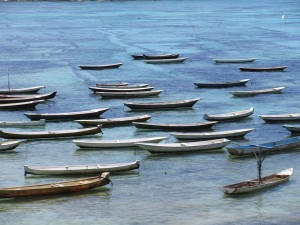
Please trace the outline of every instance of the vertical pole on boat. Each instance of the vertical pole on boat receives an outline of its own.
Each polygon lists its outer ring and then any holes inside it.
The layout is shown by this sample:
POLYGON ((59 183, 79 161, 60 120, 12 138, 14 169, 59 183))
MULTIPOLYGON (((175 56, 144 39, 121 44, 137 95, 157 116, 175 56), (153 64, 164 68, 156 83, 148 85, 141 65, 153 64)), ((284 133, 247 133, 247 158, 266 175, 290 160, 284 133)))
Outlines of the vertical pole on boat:
POLYGON ((10 92, 10 82, 9 73, 9 69, 7 68, 8 82, 8 89, 10 92))
POLYGON ((285 16, 283 13, 282 17, 282 21, 283 19, 286 24, 285 16))
POLYGON ((262 164, 266 157, 266 154, 262 154, 262 150, 261 152, 262 147, 261 146, 257 146, 255 147, 259 147, 258 156, 256 153, 255 148, 254 151, 253 150, 255 156, 257 160, 258 177, 259 182, 262 183, 262 177, 261 179, 262 175, 261 177, 262 173, 262 164))

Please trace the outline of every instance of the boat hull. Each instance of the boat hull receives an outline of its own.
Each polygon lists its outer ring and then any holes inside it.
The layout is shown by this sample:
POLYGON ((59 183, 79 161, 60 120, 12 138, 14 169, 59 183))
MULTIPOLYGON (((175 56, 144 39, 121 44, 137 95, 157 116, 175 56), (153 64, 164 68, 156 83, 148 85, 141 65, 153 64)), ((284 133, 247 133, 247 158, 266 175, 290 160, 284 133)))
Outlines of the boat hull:
POLYGON ((153 91, 145 91, 127 92, 97 92, 95 93, 99 95, 103 98, 134 98, 145 97, 158 96, 161 92, 162 94, 163 90, 155 90, 153 91))
POLYGON ((286 87, 279 87, 277 88, 273 88, 260 90, 246 91, 230 91, 229 93, 236 97, 244 97, 257 95, 262 94, 281 94, 283 90, 286 87))
POLYGON ((172 54, 156 55, 147 55, 143 54, 143 58, 147 60, 152 60, 167 59, 175 59, 179 57, 179 54, 172 54))
POLYGON ((199 88, 226 88, 238 86, 245 86, 246 84, 250 79, 245 79, 243 80, 230 82, 210 83, 193 83, 199 88))
POLYGON ((46 101, 44 100, 37 100, 35 101, 20 102, 14 103, 0 104, 0 110, 18 110, 30 108, 34 108, 37 105, 41 103, 43 103, 46 101))
POLYGON ((5 141, 0 143, 0 152, 5 151, 12 150, 19 146, 22 142, 25 142, 22 140, 18 141, 5 141))
POLYGON ((116 64, 100 65, 79 65, 79 67, 83 70, 100 70, 109 69, 118 68, 122 65, 124 64, 122 63, 118 63, 116 64))
POLYGON ((54 98, 56 94, 56 92, 54 92, 52 93, 46 94, 38 96, 28 97, 30 96, 24 97, 19 97, 13 98, 9 97, 5 98, 0 98, 0 104, 7 103, 14 103, 30 101, 43 100, 54 98))
POLYGON ((42 120, 34 121, 30 121, 26 122, 20 121, 0 121, 0 127, 23 127, 40 126, 44 126, 45 124, 45 119, 40 119, 42 120))
POLYGON ((288 67, 286 66, 280 66, 282 67, 278 67, 262 68, 251 68, 241 67, 240 69, 241 71, 254 72, 269 72, 278 71, 282 71, 288 67))
POLYGON ((215 59, 213 60, 217 63, 246 63, 253 62, 257 59, 255 58, 249 58, 245 59, 215 59))
POLYGON ((149 64, 164 64, 177 63, 181 63, 188 59, 188 57, 183 58, 169 59, 157 59, 145 60, 143 61, 149 64))
POLYGON ((35 93, 39 91, 41 89, 45 87, 43 86, 38 86, 34 87, 24 88, 16 89, 12 89, 8 90, 8 89, 6 90, 0 89, 0 94, 15 94, 30 93, 35 93))
POLYGON ((253 114, 254 112, 254 108, 249 108, 251 109, 240 111, 239 111, 231 113, 220 114, 216 115, 212 115, 204 114, 204 119, 209 120, 219 121, 234 120, 244 118, 249 116, 253 114))

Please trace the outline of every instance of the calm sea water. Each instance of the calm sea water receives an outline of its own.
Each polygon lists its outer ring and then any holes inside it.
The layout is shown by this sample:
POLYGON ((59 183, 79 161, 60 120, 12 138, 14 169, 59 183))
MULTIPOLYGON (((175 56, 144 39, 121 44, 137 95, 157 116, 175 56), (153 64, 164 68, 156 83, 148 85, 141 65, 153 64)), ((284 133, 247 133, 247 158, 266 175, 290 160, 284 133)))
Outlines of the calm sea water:
MULTIPOLYGON (((203 121, 203 113, 219 113, 246 109, 253 106, 257 112, 249 118, 236 122, 221 123, 215 126, 214 130, 242 128, 256 128, 242 140, 233 141, 237 144, 256 144, 288 138, 290 134, 279 124, 267 124, 258 118, 258 114, 300 112, 299 91, 300 4, 298 0, 276 1, 259 0, 247 1, 228 0, 224 1, 120 1, 98 2, 0 2, 0 60, 1 88, 7 88, 6 68, 9 68, 11 87, 45 85, 43 92, 59 91, 55 99, 36 107, 36 112, 51 112, 74 111, 95 108, 110 107, 111 111, 105 112, 104 117, 129 116, 137 114, 123 107, 124 100, 103 100, 89 91, 87 87, 99 82, 112 82, 147 83, 164 91, 160 96, 149 100, 162 101, 202 97, 192 110, 153 112, 151 122, 185 123, 203 121), (256 89, 285 86, 284 94, 258 96, 249 98, 234 98, 227 92, 232 89, 196 89, 193 83, 199 81, 225 81, 251 78, 247 86, 235 89, 256 89), (284 72, 262 73, 239 72, 238 65, 215 65, 212 58, 230 58, 253 57, 259 58, 251 66, 263 67, 287 65, 288 69, 284 72), (178 53, 184 57, 190 57, 185 63, 172 65, 148 65, 141 61, 133 61, 129 54, 138 53, 178 53), (83 71, 78 68, 78 64, 101 64, 123 62, 123 66, 118 69, 101 71, 83 71), (286 20, 280 19, 284 13, 286 20)), ((232 157, 224 150, 215 152, 178 155, 151 155, 145 151, 135 148, 121 150, 86 151, 78 150, 70 140, 29 141, 10 153, 0 154, 0 187, 19 186, 65 180, 75 177, 66 178, 23 176, 23 165, 35 166, 114 163, 141 160, 140 171, 111 177, 114 185, 80 194, 50 197, 0 200, 0 224, 7 224, 221 224, 288 224, 299 223, 300 209, 300 151, 283 154, 268 156, 263 165, 263 173, 268 174, 292 167, 296 170, 291 182, 266 191, 237 197, 226 197, 218 190, 218 186, 256 177, 256 160, 252 158, 241 159, 232 157)), ((103 135, 95 136, 100 139, 121 139, 164 135, 169 137, 170 132, 141 131, 131 127, 103 128, 103 135)), ((0 120, 25 120, 24 111, 9 112, 1 111, 0 120)), ((80 128, 78 124, 70 122, 46 124, 46 130, 80 128)), ((167 141, 172 142, 177 141, 171 137, 167 141)))

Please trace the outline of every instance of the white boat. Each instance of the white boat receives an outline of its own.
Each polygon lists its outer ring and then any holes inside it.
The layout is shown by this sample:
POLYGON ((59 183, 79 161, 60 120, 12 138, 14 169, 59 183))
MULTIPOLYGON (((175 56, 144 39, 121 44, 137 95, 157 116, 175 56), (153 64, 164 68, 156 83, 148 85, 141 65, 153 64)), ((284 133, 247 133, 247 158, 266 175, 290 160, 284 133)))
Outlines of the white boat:
POLYGON ((117 140, 73 140, 73 144, 74 142, 78 147, 85 148, 110 148, 129 147, 134 147, 136 142, 143 143, 157 143, 167 138, 168 137, 152 137, 148 138, 129 139, 117 140))
POLYGON ((88 88, 94 92, 94 93, 101 92, 137 92, 146 91, 150 91, 154 89, 154 87, 141 87, 129 88, 117 87, 119 88, 102 87, 90 87, 88 88))
POLYGON ((35 93, 39 91, 41 89, 45 87, 43 86, 36 86, 32 87, 25 88, 11 89, 0 89, 0 94, 13 94, 30 93, 35 93))
POLYGON ((238 59, 238 58, 236 59, 212 59, 217 63, 245 63, 252 62, 256 60, 256 58, 242 58, 238 59))
POLYGON ((230 140, 224 138, 222 139, 217 139, 206 141, 193 142, 179 143, 157 143, 159 144, 151 143, 137 143, 135 144, 145 150, 149 151, 151 153, 181 153, 198 151, 202 151, 220 149, 224 147, 230 143, 230 140))
POLYGON ((97 92, 95 93, 99 95, 103 98, 136 98, 141 97, 156 96, 160 94, 164 90, 154 90, 150 91, 144 91, 126 92, 97 92))
POLYGON ((23 140, 18 140, 16 141, 4 141, 0 142, 0 152, 3 151, 11 150, 15 148, 21 144, 21 143, 25 141, 23 140))
POLYGON ((212 115, 204 114, 204 119, 209 120, 215 120, 219 121, 226 120, 238 119, 250 116, 251 115, 254 113, 254 109, 252 106, 250 109, 239 111, 227 113, 221 114, 212 115))
POLYGON ((293 113, 291 114, 285 114, 269 115, 259 115, 260 118, 266 121, 293 121, 300 120, 300 113, 293 113))
POLYGON ((41 119, 37 121, 0 121, 0 127, 23 127, 40 126, 45 126, 45 119, 41 119))
POLYGON ((96 84, 96 87, 107 88, 121 89, 125 89, 140 88, 144 88, 148 86, 148 84, 139 84, 127 85, 129 84, 125 85, 121 86, 122 85, 116 85, 110 84, 112 85, 105 84, 107 85, 103 84, 96 84))
POLYGON ((160 64, 175 63, 179 63, 183 62, 189 58, 187 57, 183 58, 179 58, 171 59, 158 59, 148 60, 144 60, 146 63, 151 64, 160 64))
POLYGON ((219 187, 220 190, 226 194, 230 195, 231 194, 238 194, 256 191, 270 187, 278 185, 287 181, 292 177, 293 172, 293 168, 290 168, 274 174, 264 177, 262 177, 262 183, 261 181, 260 183, 258 179, 249 180, 225 186, 219 187))
POLYGON ((263 94, 278 93, 276 94, 281 93, 282 93, 282 90, 286 87, 275 87, 277 88, 272 88, 256 90, 246 91, 230 91, 228 92, 236 97, 252 96, 254 95, 263 94))
POLYGON ((225 138, 229 138, 242 137, 246 135, 248 133, 254 130, 255 129, 238 129, 234 130, 230 130, 215 132, 204 132, 190 133, 192 132, 186 133, 171 133, 171 135, 175 137, 177 139, 186 139, 190 140, 195 139, 206 139, 225 138))
POLYGON ((26 165, 24 167, 25 177, 27 174, 42 175, 68 175, 73 174, 71 175, 80 174, 91 174, 95 173, 112 172, 122 172, 129 171, 134 169, 138 169, 140 165, 140 161, 134 161, 136 162, 127 163, 109 164, 87 165, 72 165, 62 166, 40 167, 30 167, 26 165))

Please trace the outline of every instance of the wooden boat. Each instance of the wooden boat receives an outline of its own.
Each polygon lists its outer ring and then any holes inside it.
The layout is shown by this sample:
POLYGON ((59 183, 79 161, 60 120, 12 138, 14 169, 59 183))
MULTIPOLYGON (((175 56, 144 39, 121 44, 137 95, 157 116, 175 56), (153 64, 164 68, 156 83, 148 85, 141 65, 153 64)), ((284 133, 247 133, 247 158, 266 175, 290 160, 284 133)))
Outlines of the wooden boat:
POLYGON ((174 59, 178 58, 179 54, 171 54, 155 55, 147 55, 143 54, 143 58, 147 60, 152 60, 167 59, 174 59))
POLYGON ((11 150, 14 149, 18 146, 23 142, 25 141, 23 140, 17 140, 15 141, 1 141, 0 144, 0 152, 5 151, 11 150))
POLYGON ((269 115, 259 115, 260 118, 264 120, 269 122, 284 121, 295 121, 300 120, 300 113, 293 113, 291 114, 285 114, 269 115))
POLYGON ((113 172, 123 172, 132 170, 140 168, 140 164, 139 160, 134 162, 127 163, 109 164, 87 165, 72 165, 62 166, 40 167, 30 167, 26 165, 24 167, 25 177, 27 174, 40 175, 69 175, 90 174, 108 172, 112 173, 113 172))
POLYGON ((182 58, 168 59, 161 59, 153 60, 155 59, 151 60, 153 59, 149 60, 145 60, 143 61, 149 64, 160 64, 175 63, 181 63, 188 59, 188 57, 184 57, 186 58, 182 58))
POLYGON ((121 83, 99 83, 95 85, 98 87, 123 87, 128 86, 128 83, 124 82, 119 82, 121 83))
POLYGON ((92 189, 103 186, 109 183, 110 181, 108 172, 104 172, 99 176, 81 179, 63 182, 44 184, 27 186, 19 187, 4 188, 0 188, 0 198, 7 198, 28 197, 43 195, 60 194, 78 192, 87 190, 92 189))
POLYGON ((13 98, 27 98, 32 97, 30 98, 34 97, 37 98, 41 97, 45 99, 48 99, 53 98, 57 95, 53 95, 53 91, 52 93, 41 94, 37 93, 33 94, 35 93, 29 94, 31 93, 25 94, 0 94, 0 98, 2 99, 13 98), (50 94, 52 95, 49 95, 50 94))
POLYGON ((235 130, 230 130, 214 132, 208 132, 190 133, 192 132, 186 133, 172 133, 171 135, 175 137, 177 139, 186 139, 190 140, 195 139, 206 139, 225 138, 231 138, 242 137, 255 129, 237 129, 235 130))
POLYGON ((102 125, 103 127, 110 126, 130 125, 132 125, 132 122, 136 122, 141 121, 139 122, 146 121, 152 117, 148 115, 140 115, 138 116, 127 117, 113 118, 100 119, 84 120, 75 120, 75 122, 79 123, 84 126, 93 126, 102 125))
POLYGON ((0 103, 11 103, 24 102, 29 101, 44 100, 54 98, 56 94, 56 92, 51 92, 53 93, 42 94, 44 95, 35 96, 29 97, 31 96, 23 97, 19 97, 11 98, 13 97, 0 98, 0 103))
POLYGON ((32 87, 25 88, 13 89, 0 89, 0 94, 14 94, 31 93, 35 93, 39 91, 41 89, 45 87, 43 86, 36 86, 32 87))
POLYGON ((173 124, 155 123, 149 123, 139 122, 135 122, 131 123, 137 128, 146 129, 151 129, 170 130, 197 130, 201 129, 210 128, 218 122, 215 121, 213 122, 194 123, 188 124, 173 124))
POLYGON ((107 69, 118 68, 122 65, 124 64, 122 63, 117 63, 115 64, 96 65, 79 65, 80 68, 84 70, 100 70, 107 69))
POLYGON ((145 91, 149 91, 155 88, 153 87, 145 87, 129 88, 115 88, 99 87, 90 87, 88 88, 94 92, 94 93, 99 92, 132 92, 145 91))
POLYGON ((1 138, 12 139, 45 139, 43 138, 49 139, 53 138, 70 137, 80 136, 96 134, 100 132, 101 132, 101 126, 97 126, 97 127, 86 128, 69 130, 63 130, 47 131, 27 132, 14 132, 4 131, 0 130, 0 136, 1 138))
POLYGON ((102 113, 106 112, 109 108, 101 108, 99 109, 95 109, 84 111, 71 112, 59 113, 46 113, 42 114, 30 113, 25 113, 25 114, 29 119, 34 120, 46 119, 47 120, 69 120, 85 118, 94 118, 99 117, 102 113))
POLYGON ((254 113, 254 109, 252 106, 250 109, 239 111, 227 113, 222 114, 212 115, 204 114, 204 119, 209 120, 217 120, 215 121, 229 120, 238 119, 250 116, 251 115, 254 113))
POLYGON ((279 87, 275 88, 271 88, 258 90, 242 91, 230 91, 229 93, 236 97, 243 97, 256 95, 261 94, 265 94, 276 93, 278 94, 282 92, 282 90, 286 87, 279 87))
POLYGON ((219 188, 220 190, 226 194, 230 195, 231 194, 239 194, 251 192, 275 186, 283 183, 289 180, 291 177, 293 173, 293 168, 290 168, 274 174, 264 177, 262 177, 262 183, 261 181, 260 183, 258 179, 249 180, 220 187, 219 188))
POLYGON ((135 145, 135 143, 157 143, 167 138, 168 137, 152 137, 148 138, 129 139, 117 140, 73 140, 73 144, 74 142, 78 147, 85 148, 111 148, 130 147, 134 147, 135 145))
POLYGON ((0 121, 0 127, 23 127, 40 126, 45 126, 45 119, 40 119, 42 120, 34 121, 0 121))
POLYGON ((144 91, 126 92, 97 92, 95 93, 99 95, 103 98, 136 98, 143 97, 158 96, 164 90, 154 90, 152 91, 144 91))
POLYGON ((230 141, 226 139, 222 138, 224 139, 217 139, 206 141, 193 142, 181 143, 160 143, 156 144, 152 143, 137 143, 135 144, 145 150, 149 151, 151 153, 181 153, 197 151, 202 151, 220 149, 224 147, 228 144, 230 143, 230 141))
POLYGON ((114 85, 110 85, 102 86, 98 84, 96 84, 96 87, 105 88, 113 88, 118 89, 116 88, 122 89, 126 89, 139 88, 143 88, 148 86, 148 84, 138 84, 130 85, 122 86, 118 85, 120 86, 115 85, 114 87, 114 85))
POLYGON ((38 104, 45 102, 45 100, 38 100, 34 101, 29 101, 13 103, 1 104, 0 105, 0 109, 7 110, 5 109, 12 110, 16 110, 28 108, 32 108, 36 106, 38 104))
POLYGON ((256 60, 256 58, 242 58, 240 59, 212 59, 217 63, 245 63, 252 62, 256 60))
POLYGON ((243 80, 228 82, 222 82, 206 83, 202 83, 204 82, 200 83, 200 82, 194 83, 197 87, 202 88, 225 88, 237 86, 242 86, 246 85, 246 83, 251 79, 243 79, 243 80))
POLYGON ((259 154, 259 151, 264 152, 270 152, 274 153, 278 152, 287 151, 300 147, 300 141, 299 137, 293 137, 295 138, 291 138, 279 141, 266 143, 260 144, 243 146, 227 147, 228 152, 233 155, 241 156, 246 155, 254 155, 254 152, 259 154))
POLYGON ((134 55, 130 55, 132 56, 134 60, 140 60, 144 59, 144 56, 142 55, 138 55, 132 54, 134 55))
POLYGON ((285 128, 292 133, 299 133, 300 131, 300 126, 298 125, 283 125, 284 129, 285 128))
POLYGON ((196 98, 194 99, 184 100, 165 102, 149 102, 141 103, 127 102, 123 104, 133 110, 139 109, 146 110, 160 110, 171 109, 180 108, 193 107, 193 105, 201 98, 196 98))
POLYGON ((241 67, 240 69, 241 71, 256 72, 267 72, 278 71, 282 71, 288 67, 286 66, 279 66, 281 67, 276 67, 260 68, 253 68, 241 67))

